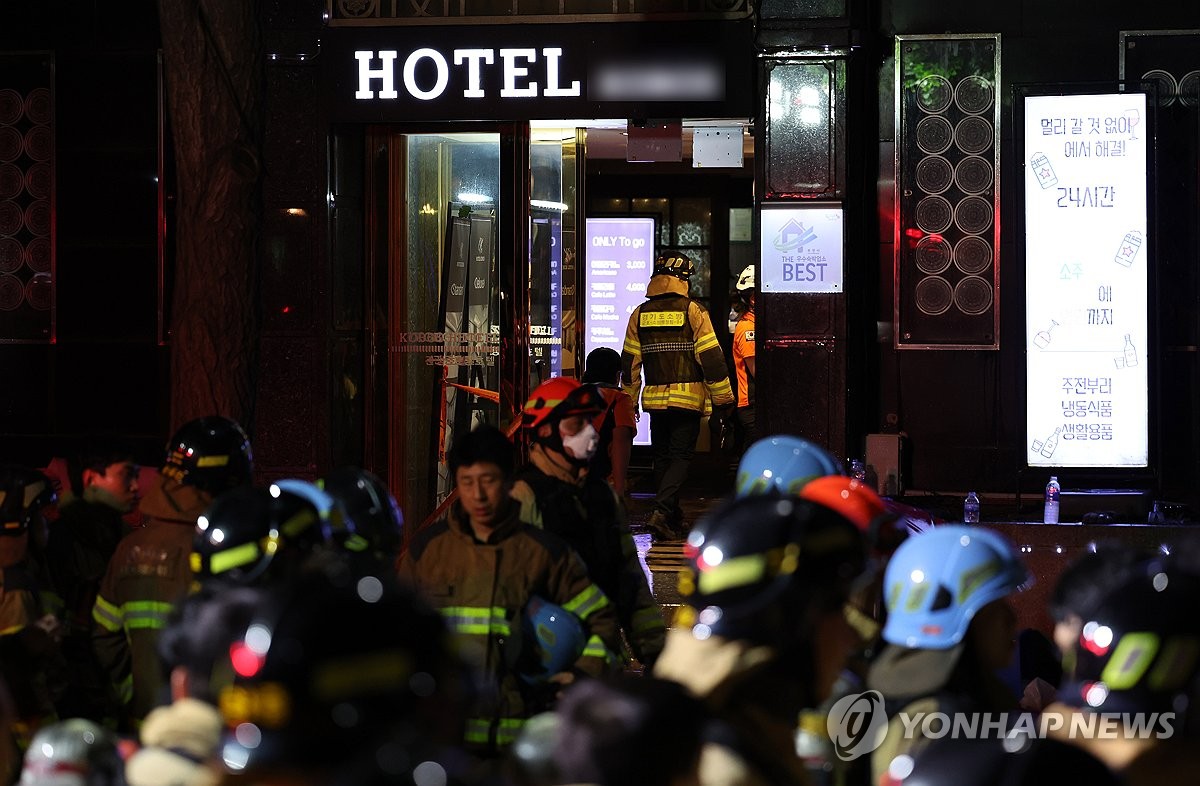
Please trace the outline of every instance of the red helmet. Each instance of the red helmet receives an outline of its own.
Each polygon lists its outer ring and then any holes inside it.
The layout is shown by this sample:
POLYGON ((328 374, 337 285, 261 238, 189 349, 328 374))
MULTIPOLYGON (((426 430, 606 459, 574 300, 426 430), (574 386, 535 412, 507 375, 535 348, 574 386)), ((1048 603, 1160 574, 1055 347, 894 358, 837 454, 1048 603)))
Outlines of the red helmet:
POLYGON ((839 475, 830 475, 811 480, 796 493, 799 497, 821 504, 839 513, 862 531, 876 550, 885 554, 894 551, 909 533, 899 520, 901 516, 890 509, 885 501, 868 485, 851 477, 839 475))
POLYGON ((549 420, 557 420, 574 415, 594 416, 604 411, 605 403, 596 386, 591 384, 584 385, 574 378, 556 377, 548 380, 533 390, 523 409, 522 416, 522 424, 525 428, 534 429, 549 420))

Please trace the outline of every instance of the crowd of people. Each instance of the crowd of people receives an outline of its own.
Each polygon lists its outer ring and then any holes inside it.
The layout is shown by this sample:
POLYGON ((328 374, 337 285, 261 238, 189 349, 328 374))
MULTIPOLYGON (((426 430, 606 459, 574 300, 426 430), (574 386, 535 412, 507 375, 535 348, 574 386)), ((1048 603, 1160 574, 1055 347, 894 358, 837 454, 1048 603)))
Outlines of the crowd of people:
MULTIPOLYGON (((677 518, 671 477, 652 537, 682 539, 678 592, 684 602, 668 628, 638 560, 622 494, 633 412, 615 351, 589 359, 588 382, 555 377, 534 388, 522 411, 518 444, 487 423, 457 436, 447 457, 456 497, 441 520, 411 533, 386 484, 367 470, 344 466, 314 480, 289 479, 255 486, 251 442, 238 423, 216 415, 187 423, 171 438, 157 473, 140 474, 131 453, 112 441, 89 446, 66 471, 0 467, 0 781, 35 786, 184 786, 221 783, 511 786, 787 786, 793 784, 1033 784, 1068 778, 1094 783, 1192 784, 1200 772, 1192 701, 1200 672, 1200 553, 1187 542, 1152 551, 1102 544, 1074 560, 1052 592, 1053 637, 1018 629, 1010 598, 1031 582, 1019 552, 996 531, 952 522, 933 524, 842 472, 842 462, 822 446, 788 434, 764 437, 746 449, 728 497, 689 527, 677 518)), ((634 331, 625 351, 640 354, 662 338, 634 331)), ((691 308, 675 286, 663 286, 669 302, 654 313, 691 308)), ((695 363, 717 370, 706 343, 692 341, 695 363)), ((691 435, 694 408, 669 427, 691 435)), ((650 331, 689 323, 655 316, 650 331)))

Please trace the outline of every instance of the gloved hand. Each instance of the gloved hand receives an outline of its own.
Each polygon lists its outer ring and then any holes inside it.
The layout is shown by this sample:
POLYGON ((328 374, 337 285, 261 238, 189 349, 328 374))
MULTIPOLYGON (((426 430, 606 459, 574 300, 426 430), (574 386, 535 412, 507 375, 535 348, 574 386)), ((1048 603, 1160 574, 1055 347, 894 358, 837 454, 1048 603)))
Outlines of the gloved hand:
POLYGON ((735 416, 736 406, 732 403, 727 404, 714 405, 714 415, 723 423, 732 420, 735 416))

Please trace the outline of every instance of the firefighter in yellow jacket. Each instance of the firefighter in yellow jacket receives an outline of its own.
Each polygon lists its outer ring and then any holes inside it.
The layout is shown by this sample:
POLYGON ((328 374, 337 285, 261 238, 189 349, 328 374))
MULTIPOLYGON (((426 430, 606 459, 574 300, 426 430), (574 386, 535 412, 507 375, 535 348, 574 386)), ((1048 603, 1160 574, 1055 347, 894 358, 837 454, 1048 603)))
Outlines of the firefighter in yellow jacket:
POLYGON ((253 466, 250 442, 240 425, 224 417, 210 416, 190 421, 178 430, 167 447, 166 459, 157 482, 144 494, 138 508, 146 517, 147 525, 128 534, 120 541, 104 575, 93 610, 93 647, 114 688, 122 707, 122 722, 140 720, 161 701, 164 682, 157 650, 158 638, 174 605, 189 591, 193 578, 190 562, 197 519, 223 491, 250 484, 253 466))
POLYGON ((660 537, 680 536, 685 529, 677 495, 687 476, 703 416, 713 407, 724 417, 732 413, 735 402, 723 353, 704 305, 688 297, 688 282, 695 268, 688 256, 675 252, 658 258, 646 291, 647 301, 633 310, 628 323, 622 356, 622 369, 626 392, 651 414, 651 436, 656 493, 655 508, 647 524, 660 537))

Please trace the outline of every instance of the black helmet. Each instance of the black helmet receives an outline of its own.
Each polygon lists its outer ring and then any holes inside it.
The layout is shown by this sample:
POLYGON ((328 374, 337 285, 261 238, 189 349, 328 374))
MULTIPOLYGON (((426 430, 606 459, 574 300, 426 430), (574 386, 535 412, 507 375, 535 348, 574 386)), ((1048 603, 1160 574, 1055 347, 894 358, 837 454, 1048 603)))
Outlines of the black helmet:
POLYGON ((689 535, 683 551, 689 565, 680 573, 679 591, 694 612, 681 619, 699 639, 713 635, 781 646, 793 643, 810 608, 837 609, 845 602, 853 583, 865 570, 865 547, 858 529, 842 516, 821 505, 799 499, 769 496, 752 496, 731 500, 699 521, 689 535))
MULTIPOLYGON (((324 542, 320 513, 312 503, 299 495, 274 487, 266 488, 242 487, 222 494, 198 520, 190 564, 194 575, 200 581, 215 579, 241 584, 257 582, 273 564, 285 562, 291 567, 304 560, 316 545, 324 542)), ((278 574, 281 570, 272 568, 272 574, 278 574)))
POLYGON ((657 259, 654 265, 652 275, 670 275, 687 282, 696 270, 692 260, 686 255, 678 251, 664 254, 657 259))
POLYGON ((1176 710, 1176 701, 1187 692, 1200 669, 1200 624, 1195 611, 1200 605, 1200 576, 1184 570, 1168 557, 1148 560, 1112 587, 1083 618, 1082 630, 1069 651, 1064 654, 1064 683, 1058 699, 1071 706, 1098 712, 1155 712, 1176 710))
POLYGON ((56 501, 56 493, 52 481, 39 470, 15 467, 0 467, 0 536, 24 534, 29 528, 34 518, 42 508, 56 501))
MULTIPOLYGON (((245 632, 230 646, 228 659, 218 667, 218 705, 228 731, 221 755, 230 772, 258 773, 287 770, 345 773, 348 768, 364 762, 396 781, 419 763, 437 760, 437 749, 460 740, 465 691, 464 670, 452 652, 448 632, 441 617, 386 576, 356 576, 313 571, 273 588, 245 632)), ((377 780, 365 775, 356 782, 377 780)))
POLYGON ((188 422, 177 431, 167 446, 165 463, 162 469, 162 474, 183 484, 190 485, 215 495, 232 488, 250 484, 253 470, 253 459, 249 438, 237 422, 221 416, 207 416, 188 422))
POLYGON ((341 544, 349 550, 371 550, 382 553, 395 553, 400 545, 404 522, 403 515, 395 500, 382 480, 368 470, 351 467, 342 467, 333 470, 318 482, 318 486, 341 503, 352 525, 352 533, 348 530, 341 544))

